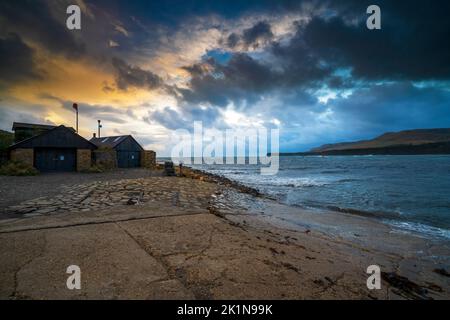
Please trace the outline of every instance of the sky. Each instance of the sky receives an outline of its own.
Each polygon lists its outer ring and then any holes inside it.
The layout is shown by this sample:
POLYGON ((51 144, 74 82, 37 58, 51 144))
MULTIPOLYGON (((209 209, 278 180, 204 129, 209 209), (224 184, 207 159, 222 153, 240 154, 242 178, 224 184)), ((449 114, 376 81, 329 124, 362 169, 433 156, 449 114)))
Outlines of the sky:
POLYGON ((78 103, 80 115, 80 134, 89 139, 96 130, 98 118, 103 122, 102 135, 132 134, 145 148, 155 150, 160 157, 170 155, 172 132, 177 129, 192 130, 195 121, 201 121, 206 129, 278 128, 280 132, 280 150, 285 152, 304 151, 323 144, 372 138, 385 132, 422 128, 450 128, 450 1, 356 0, 340 1, 296 0, 197 1, 39 0, 2 0, 0 4, 0 129, 11 130, 12 121, 75 126, 75 117, 72 102, 78 103), (381 30, 370 30, 366 28, 367 6, 377 4, 381 9, 381 30), (81 30, 70 30, 66 27, 67 7, 76 3, 81 9, 81 30))

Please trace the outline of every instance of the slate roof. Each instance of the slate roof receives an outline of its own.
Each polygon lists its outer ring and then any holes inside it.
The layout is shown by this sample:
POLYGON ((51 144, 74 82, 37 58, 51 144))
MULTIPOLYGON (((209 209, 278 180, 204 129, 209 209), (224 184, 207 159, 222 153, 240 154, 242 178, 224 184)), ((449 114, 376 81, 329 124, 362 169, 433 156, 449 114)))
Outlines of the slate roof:
MULTIPOLYGON (((58 126, 53 125, 35 124, 29 123, 13 122, 13 125, 12 130, 14 131, 17 129, 22 128, 39 129, 50 130, 55 128, 58 126)), ((69 129, 75 131, 75 129, 70 127, 66 127, 69 129)))
POLYGON ((121 136, 112 136, 96 138, 93 138, 89 141, 93 143, 98 147, 101 147, 114 148, 127 138, 131 136, 129 135, 125 135, 121 136))
POLYGON ((9 147, 10 150, 18 148, 51 147, 73 147, 75 144, 77 148, 96 149, 97 146, 83 137, 77 134, 73 128, 68 128, 63 125, 55 126, 52 128, 32 137, 28 138, 14 144, 9 147), (70 146, 67 146, 68 139, 71 144, 70 146))

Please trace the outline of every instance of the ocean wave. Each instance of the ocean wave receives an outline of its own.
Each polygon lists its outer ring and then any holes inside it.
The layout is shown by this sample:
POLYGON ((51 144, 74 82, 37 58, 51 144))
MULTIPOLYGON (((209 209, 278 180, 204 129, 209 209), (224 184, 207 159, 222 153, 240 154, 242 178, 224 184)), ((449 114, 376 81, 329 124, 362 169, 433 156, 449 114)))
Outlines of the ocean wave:
POLYGON ((307 187, 319 187, 327 185, 329 183, 322 180, 311 178, 276 178, 276 179, 264 177, 264 178, 258 177, 253 179, 249 179, 249 182, 253 182, 256 184, 267 186, 282 187, 300 188, 307 187))
POLYGON ((386 220, 385 222, 392 226, 402 230, 422 234, 428 236, 445 238, 446 239, 450 239, 450 230, 431 226, 419 223, 413 222, 400 221, 392 220, 386 220))
POLYGON ((287 177, 273 177, 258 175, 253 175, 237 173, 222 173, 218 174, 232 180, 243 183, 243 184, 253 186, 251 187, 265 188, 269 186, 272 187, 288 187, 292 188, 315 187, 319 187, 324 186, 329 184, 330 182, 320 179, 300 177, 293 178, 287 177))
POLYGON ((396 212, 374 211, 370 211, 358 209, 348 208, 344 208, 336 206, 326 206, 325 208, 329 210, 344 213, 355 215, 380 219, 395 219, 400 217, 401 215, 400 213, 396 212))
POLYGON ((385 223, 404 231, 413 232, 421 234, 425 236, 441 237, 443 238, 450 239, 450 230, 436 227, 416 222, 400 221, 402 214, 401 212, 397 212, 367 211, 348 208, 342 208, 334 206, 326 206, 326 209, 338 212, 361 216, 365 217, 378 219, 385 223))
POLYGON ((303 167, 296 167, 286 166, 288 167, 283 167, 279 168, 279 171, 294 171, 298 170, 301 171, 306 170, 313 169, 313 167, 301 166, 303 167))
POLYGON ((338 183, 342 183, 351 182, 361 181, 361 179, 348 178, 344 178, 344 179, 337 180, 338 183))
POLYGON ((349 172, 349 170, 324 170, 326 171, 322 171, 319 173, 324 174, 337 174, 349 172))
POLYGON ((385 220, 394 221, 400 231, 410 232, 414 230, 423 234, 447 236, 450 228, 450 203, 447 198, 450 191, 450 181, 447 177, 449 172, 448 160, 450 156, 441 156, 425 157, 419 156, 397 157, 376 156, 369 158, 358 156, 354 158, 344 157, 315 158, 311 157, 291 157, 281 158, 279 173, 274 176, 262 176, 258 166, 240 165, 208 166, 204 165, 199 168, 255 189, 264 194, 275 195, 278 201, 287 205, 306 206, 310 208, 325 209, 368 217, 384 222, 385 220), (428 226, 444 228, 440 229, 428 226))

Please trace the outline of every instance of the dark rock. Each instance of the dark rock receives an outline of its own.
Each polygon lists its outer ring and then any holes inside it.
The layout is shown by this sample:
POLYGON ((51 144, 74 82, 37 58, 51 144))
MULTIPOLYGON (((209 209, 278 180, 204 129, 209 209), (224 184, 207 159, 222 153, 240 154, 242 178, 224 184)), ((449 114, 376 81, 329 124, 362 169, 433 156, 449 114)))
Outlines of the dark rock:
POLYGON ((408 299, 423 300, 431 300, 433 299, 427 295, 429 290, 409 280, 408 278, 398 275, 394 272, 387 273, 382 271, 381 275, 383 280, 396 289, 394 292, 399 295, 404 297, 408 299))
POLYGON ((450 277, 450 273, 443 268, 439 269, 434 269, 433 271, 436 273, 446 277, 450 277))

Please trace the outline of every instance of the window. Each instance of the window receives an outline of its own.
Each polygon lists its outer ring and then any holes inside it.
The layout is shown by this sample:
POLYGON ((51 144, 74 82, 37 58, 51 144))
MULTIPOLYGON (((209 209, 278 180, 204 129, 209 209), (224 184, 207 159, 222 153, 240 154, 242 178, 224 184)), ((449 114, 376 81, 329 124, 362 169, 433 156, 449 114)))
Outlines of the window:
POLYGON ((106 138, 102 140, 102 143, 104 143, 109 139, 107 138, 106 138))

